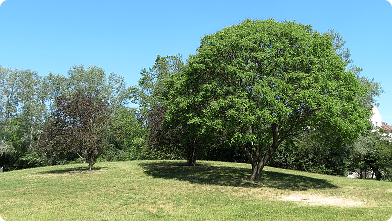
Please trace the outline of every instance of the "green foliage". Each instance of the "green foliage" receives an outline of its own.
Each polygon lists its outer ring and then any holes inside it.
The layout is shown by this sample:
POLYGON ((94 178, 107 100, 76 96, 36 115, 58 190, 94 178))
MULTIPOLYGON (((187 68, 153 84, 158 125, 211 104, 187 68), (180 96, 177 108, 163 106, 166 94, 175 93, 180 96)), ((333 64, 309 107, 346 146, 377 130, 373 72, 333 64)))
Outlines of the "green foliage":
POLYGON ((143 116, 147 116, 152 106, 157 105, 163 102, 165 94, 170 90, 165 86, 165 81, 172 76, 178 74, 184 65, 181 55, 172 56, 168 56, 162 57, 158 55, 153 66, 147 70, 148 69, 143 69, 140 74, 141 74, 141 78, 138 82, 138 87, 133 87, 133 96, 134 100, 139 106, 141 110, 140 111, 143 116))
MULTIPOLYGON (((316 139, 305 132, 304 136, 294 137, 294 141, 284 142, 277 150, 269 165, 290 169, 308 171, 336 175, 346 175, 347 171, 356 169, 356 168, 351 167, 357 163, 351 161, 356 158, 351 155, 357 151, 352 151, 353 147, 344 143, 339 136, 335 137, 327 136, 322 136, 322 134, 317 134, 320 139, 316 139)), ((333 42, 333 44, 335 51, 346 63, 346 70, 350 71, 356 75, 359 82, 368 89, 368 92, 357 98, 359 101, 361 107, 368 108, 376 103, 376 99, 383 91, 379 83, 359 75, 362 69, 353 65, 353 61, 350 57, 351 55, 349 49, 344 48, 345 42, 340 34, 337 33, 333 30, 327 32, 333 42)), ((359 140, 363 140, 363 135, 360 135, 359 140)), ((379 142, 379 139, 376 139, 371 142, 379 142)), ((318 131, 313 131, 313 135, 318 131)))
POLYGON ((109 141, 111 145, 109 149, 102 155, 102 158, 109 161, 130 160, 144 159, 147 157, 145 155, 147 143, 146 138, 147 134, 147 130, 142 121, 138 116, 136 108, 125 108, 118 109, 112 117, 112 123, 110 131, 111 135, 109 141))
POLYGON ((254 169, 251 179, 258 179, 262 169, 281 143, 286 139, 297 135, 310 126, 324 134, 338 134, 343 142, 355 140, 368 124, 369 109, 361 107, 357 98, 368 92, 361 84, 354 73, 345 70, 347 63, 336 51, 329 34, 321 34, 307 26, 293 22, 277 22, 270 19, 263 21, 246 20, 241 24, 229 27, 203 38, 197 54, 191 57, 183 72, 173 76, 171 90, 166 103, 168 107, 167 121, 171 126, 180 125, 190 132, 182 136, 183 145, 199 146, 201 141, 214 139, 214 134, 225 137, 228 141, 242 149, 254 169))
POLYGON ((376 104, 376 97, 380 96, 383 91, 379 82, 375 82, 374 79, 371 80, 365 77, 359 75, 363 69, 353 64, 354 61, 351 58, 351 54, 349 49, 344 47, 346 42, 343 39, 343 37, 332 29, 325 34, 329 35, 332 40, 336 55, 337 54, 342 58, 346 65, 346 70, 356 74, 358 80, 362 85, 368 89, 368 92, 356 98, 359 100, 361 107, 369 107, 376 104))
POLYGON ((359 82, 361 82, 362 85, 368 89, 368 93, 367 93, 362 96, 358 97, 359 102, 362 107, 371 107, 371 106, 376 104, 378 106, 376 99, 379 96, 384 92, 379 82, 375 82, 373 78, 372 80, 365 78, 367 77, 362 77, 358 76, 357 78, 359 82))
POLYGON ((124 78, 114 73, 107 75, 103 69, 96 66, 90 66, 86 69, 83 65, 75 65, 68 71, 68 75, 66 76, 50 74, 44 78, 43 84, 45 85, 45 91, 50 95, 47 101, 54 105, 56 104, 54 102, 57 97, 63 95, 71 95, 77 92, 83 92, 97 94, 106 99, 112 108, 120 107, 128 104, 132 91, 130 87, 126 87, 126 84, 124 78))
POLYGON ((139 113, 143 124, 147 132, 144 138, 147 142, 147 149, 142 151, 147 159, 173 159, 184 158, 186 155, 180 145, 181 134, 184 132, 184 128, 177 127, 171 128, 165 127, 163 124, 167 108, 164 102, 168 93, 171 88, 166 82, 172 77, 180 73, 184 65, 181 55, 162 57, 158 55, 153 66, 147 70, 143 69, 141 73, 142 76, 138 82, 138 87, 134 87, 133 91, 134 91, 133 97, 135 102, 139 105, 139 113))
POLYGON ((28 149, 24 151, 18 150, 13 148, 12 144, 6 144, 2 143, 0 147, 1 151, 0 154, 0 164, 3 168, 4 171, 9 171, 17 169, 32 168, 30 167, 44 166, 48 165, 47 162, 44 157, 41 156, 37 153, 28 149))
POLYGON ((5 136, 7 139, 7 141, 1 141, 0 162, 0 166, 3 166, 6 171, 17 169, 30 168, 28 167, 41 166, 46 165, 44 159, 36 154, 32 153, 31 148, 30 150, 31 139, 34 139, 31 134, 31 125, 29 121, 26 121, 26 119, 21 117, 13 117, 7 127, 7 133, 5 136))
POLYGON ((281 168, 304 171, 334 175, 346 176, 348 160, 350 149, 345 145, 334 142, 326 136, 322 142, 321 142, 313 137, 308 133, 304 133, 303 135, 297 137, 292 140, 286 140, 277 150, 268 165, 281 168))
POLYGON ((111 108, 120 108, 127 104, 131 95, 131 88, 126 87, 126 82, 125 84, 124 78, 114 73, 110 73, 108 77, 103 69, 95 66, 90 66, 86 69, 81 65, 79 66, 75 66, 69 70, 68 75, 67 85, 66 92, 62 94, 72 93, 75 91, 86 92, 95 94, 99 94, 101 97, 105 98, 110 105, 111 108))
POLYGON ((375 130, 362 135, 352 146, 350 158, 350 169, 360 169, 360 171, 372 170, 375 174, 377 180, 387 180, 391 179, 392 169, 392 145, 390 141, 391 137, 387 134, 384 134, 384 131, 379 131, 375 130))
POLYGON ((4 166, 8 169, 15 168, 20 168, 19 158, 24 156, 33 141, 34 137, 38 130, 40 125, 43 121, 46 111, 44 102, 45 96, 41 89, 41 82, 42 78, 35 72, 28 70, 13 70, 4 68, 0 66, 0 141, 4 144, 11 145, 14 151, 8 155, 6 162, 4 161, 0 162, 0 166, 4 166))
MULTIPOLYGON (((8 170, 48 164, 42 157, 31 152, 31 145, 37 138, 48 119, 56 109, 56 98, 62 95, 72 96, 79 92, 94 93, 105 99, 109 103, 111 111, 115 111, 127 105, 130 99, 131 89, 126 87, 124 80, 121 76, 111 73, 107 76, 104 70, 95 66, 89 66, 87 69, 80 65, 72 67, 69 71, 67 76, 50 74, 43 77, 39 76, 36 72, 28 70, 11 70, 0 66, 0 142, 11 147, 12 151, 2 154, 0 162, 0 166, 4 166, 8 170)), ((68 162, 63 160, 55 160, 55 164, 68 162)), ((68 160, 73 160, 74 156, 67 155, 68 160)))

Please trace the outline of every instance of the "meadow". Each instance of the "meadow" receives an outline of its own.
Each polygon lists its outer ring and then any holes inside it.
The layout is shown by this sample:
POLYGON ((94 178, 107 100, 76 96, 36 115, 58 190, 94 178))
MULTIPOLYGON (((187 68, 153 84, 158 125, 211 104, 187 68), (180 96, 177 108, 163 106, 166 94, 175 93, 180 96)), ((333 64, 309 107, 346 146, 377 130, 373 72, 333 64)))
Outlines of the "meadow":
POLYGON ((95 165, 92 171, 87 171, 87 164, 75 164, 36 168, 0 173, 0 215, 5 221, 22 220, 382 220, 387 221, 392 215, 392 182, 354 179, 266 167, 260 181, 252 182, 248 180, 251 172, 251 165, 236 163, 198 161, 198 165, 194 167, 186 166, 185 161, 127 161, 125 162, 102 162, 95 165))

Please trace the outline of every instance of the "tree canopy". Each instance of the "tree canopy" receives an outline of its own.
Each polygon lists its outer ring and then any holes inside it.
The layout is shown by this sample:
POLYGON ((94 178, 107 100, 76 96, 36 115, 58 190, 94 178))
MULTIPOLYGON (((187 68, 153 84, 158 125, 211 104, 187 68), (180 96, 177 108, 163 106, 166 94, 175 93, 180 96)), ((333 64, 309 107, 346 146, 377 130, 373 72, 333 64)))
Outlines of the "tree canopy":
POLYGON ((91 170, 97 158, 108 146, 106 136, 108 130, 110 115, 107 102, 95 94, 83 92, 79 92, 72 95, 63 95, 56 98, 56 109, 52 117, 46 124, 43 131, 38 140, 37 147, 48 157, 64 158, 67 153, 72 152, 87 160, 89 164, 89 170, 91 170))
POLYGON ((169 125, 181 124, 192 132, 186 139, 189 144, 205 139, 213 134, 222 134, 231 145, 235 145, 243 151, 253 168, 251 180, 260 179, 260 172, 281 143, 286 139, 296 136, 306 130, 318 130, 326 134, 338 134, 342 141, 352 141, 368 126, 369 108, 361 106, 358 98, 369 92, 359 81, 355 73, 345 70, 348 62, 337 52, 330 35, 317 32, 312 27, 294 22, 277 22, 272 19, 261 21, 246 20, 238 25, 229 27, 201 39, 201 44, 196 55, 190 57, 187 65, 181 73, 174 76, 170 83, 172 89, 168 95, 166 120, 169 125))

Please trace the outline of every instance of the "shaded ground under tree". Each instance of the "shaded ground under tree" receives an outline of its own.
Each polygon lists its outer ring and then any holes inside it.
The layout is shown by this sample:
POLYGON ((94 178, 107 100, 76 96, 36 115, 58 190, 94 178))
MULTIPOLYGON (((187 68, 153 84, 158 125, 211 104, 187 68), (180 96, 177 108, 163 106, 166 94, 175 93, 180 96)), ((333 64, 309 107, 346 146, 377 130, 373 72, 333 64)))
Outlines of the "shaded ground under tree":
POLYGON ((176 179, 193 183, 215 185, 241 187, 254 187, 261 188, 265 187, 297 191, 304 191, 310 189, 315 189, 338 188, 326 180, 291 174, 269 171, 263 171, 260 181, 249 181, 248 177, 252 172, 252 168, 245 168, 221 166, 216 166, 206 163, 200 163, 195 166, 188 166, 185 162, 167 161, 160 161, 162 162, 141 163, 145 173, 155 178, 176 179))

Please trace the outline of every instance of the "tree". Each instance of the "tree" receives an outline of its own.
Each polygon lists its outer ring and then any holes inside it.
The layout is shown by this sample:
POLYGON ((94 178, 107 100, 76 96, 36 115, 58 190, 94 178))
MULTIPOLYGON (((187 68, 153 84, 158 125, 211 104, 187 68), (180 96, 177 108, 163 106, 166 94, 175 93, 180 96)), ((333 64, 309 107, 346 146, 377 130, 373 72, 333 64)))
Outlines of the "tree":
POLYGON ((392 145, 390 139, 389 133, 387 133, 382 129, 376 129, 378 130, 369 131, 358 138, 352 145, 350 157, 350 169, 359 169, 361 178, 367 178, 362 176, 362 172, 366 172, 371 169, 375 175, 375 179, 379 180, 387 178, 392 169, 391 163, 392 159, 392 145))
POLYGON ((17 72, 5 68, 1 68, 1 76, 2 80, 1 85, 1 118, 3 126, 2 129, 2 136, 1 138, 3 142, 8 142, 7 136, 9 129, 9 124, 11 123, 11 119, 16 116, 17 112, 18 106, 20 99, 17 95, 19 90, 18 85, 18 80, 19 76, 17 72))
POLYGON ((174 158, 183 157, 184 154, 178 146, 180 137, 180 128, 165 128, 163 123, 167 108, 164 103, 166 95, 171 88, 165 82, 174 75, 180 73, 184 65, 181 55, 163 57, 158 55, 153 66, 147 70, 146 68, 141 71, 142 76, 138 82, 138 87, 134 87, 134 99, 139 106, 139 111, 145 125, 149 133, 146 138, 149 149, 159 158, 174 158))
POLYGON ((305 171, 325 174, 334 175, 345 176, 348 168, 348 160, 351 149, 341 141, 339 137, 333 136, 325 136, 318 134, 313 134, 320 132, 311 130, 313 131, 305 131, 297 136, 282 143, 278 148, 273 156, 268 163, 269 166, 295 170, 305 171), (322 137, 322 139, 315 139, 316 136, 322 137))
MULTIPOLYGON (((16 70, 0 67, 0 153, 3 157, 0 160, 0 165, 7 169, 23 168, 27 166, 37 165, 37 163, 32 163, 32 156, 37 156, 36 153, 31 152, 31 145, 36 139, 37 135, 50 115, 56 110, 56 98, 62 95, 72 96, 78 92, 98 94, 109 102, 111 111, 117 111, 123 108, 129 100, 131 91, 126 86, 123 78, 113 73, 106 76, 105 72, 99 67, 91 66, 85 69, 83 66, 75 66, 70 69, 67 77, 50 73, 48 76, 42 77, 35 72, 30 70, 16 70), (23 158, 29 158, 27 163, 23 158)), ((42 162, 41 158, 35 162, 42 162)))
POLYGON ((36 72, 29 70, 13 70, 0 67, 0 122, 1 126, 0 131, 1 146, 8 147, 9 153, 4 152, 3 160, 0 160, 0 165, 4 166, 7 170, 18 168, 22 168, 26 165, 33 165, 24 162, 23 158, 27 155, 40 126, 45 118, 46 108, 45 102, 46 94, 42 90, 42 78, 36 72))
POLYGON ((69 152, 74 153, 88 161, 89 165, 91 171, 97 157, 108 147, 106 136, 108 130, 110 115, 108 104, 105 100, 96 94, 84 92, 79 92, 72 95, 63 95, 56 98, 56 109, 53 116, 46 125, 43 132, 39 138, 37 146, 49 158, 57 157, 58 159, 65 158, 69 152))
MULTIPOLYGON (((108 76, 102 68, 95 66, 90 66, 86 68, 82 65, 74 65, 68 72, 68 77, 64 78, 63 76, 55 75, 50 75, 49 81, 53 88, 52 94, 57 95, 70 95, 76 92, 83 92, 95 94, 105 98, 113 109, 120 108, 128 103, 131 93, 131 88, 126 87, 126 82, 125 84, 124 78, 114 73, 110 73, 108 76)), ((53 100, 56 96, 52 98, 53 100)))
MULTIPOLYGON (((358 144, 368 141, 366 145, 375 146, 379 139, 368 139, 374 128, 369 125, 368 130, 360 135, 353 145, 342 142, 339 136, 332 136, 328 134, 324 135, 322 131, 311 131, 311 133, 305 132, 301 135, 296 137, 290 142, 284 142, 277 150, 268 165, 289 169, 301 170, 334 175, 345 175, 348 169, 356 169, 351 166, 357 165, 358 155, 358 144), (320 139, 313 139, 316 135, 320 139), (375 142, 372 145, 369 141, 375 142)), ((346 70, 354 73, 361 84, 368 89, 369 92, 357 98, 360 102, 360 106, 366 108, 371 106, 376 103, 376 99, 383 91, 379 83, 374 81, 374 79, 370 80, 360 75, 362 69, 353 65, 353 61, 350 57, 350 51, 346 48, 344 48, 345 42, 341 36, 332 29, 326 33, 329 34, 336 52, 345 62, 346 66, 346 70)))
POLYGON ((127 160, 137 160, 144 159, 148 158, 146 148, 147 130, 140 117, 138 115, 136 108, 125 107, 120 110, 116 111, 112 118, 113 118, 111 128, 111 138, 110 140, 111 148, 107 150, 104 154, 105 159, 110 161, 127 160))
POLYGON ((252 167, 251 180, 258 180, 263 168, 282 142, 301 133, 305 130, 318 130, 325 134, 338 134, 343 142, 353 141, 368 125, 369 109, 361 107, 357 98, 368 92, 361 84, 354 73, 345 70, 347 62, 336 52, 329 34, 322 34, 307 26, 293 22, 278 22, 271 19, 263 21, 246 20, 240 24, 226 28, 202 39, 196 55, 191 56, 183 72, 173 78, 173 86, 166 103, 168 107, 167 121, 172 124, 181 123, 192 131, 186 139, 190 145, 216 134, 222 134, 232 145, 236 145, 243 151, 252 167))
POLYGON ((169 56, 165 56, 163 57, 158 55, 153 66, 147 70, 148 69, 143 69, 140 74, 143 75, 138 82, 138 87, 134 88, 134 98, 135 102, 137 102, 141 109, 141 113, 146 116, 154 104, 155 105, 162 104, 164 99, 164 95, 168 92, 168 88, 166 86, 164 82, 172 76, 180 72, 181 69, 184 65, 181 55, 169 56))
POLYGON ((363 69, 353 64, 353 60, 351 58, 351 54, 349 49, 344 47, 346 42, 340 34, 336 32, 332 29, 327 32, 330 37, 332 41, 335 52, 337 54, 342 58, 346 65, 346 70, 356 74, 358 81, 364 86, 368 89, 368 93, 365 94, 358 98, 362 107, 368 107, 376 103, 376 97, 380 96, 380 94, 384 92, 379 82, 375 82, 374 79, 371 80, 363 76, 360 76, 360 74, 363 69))

